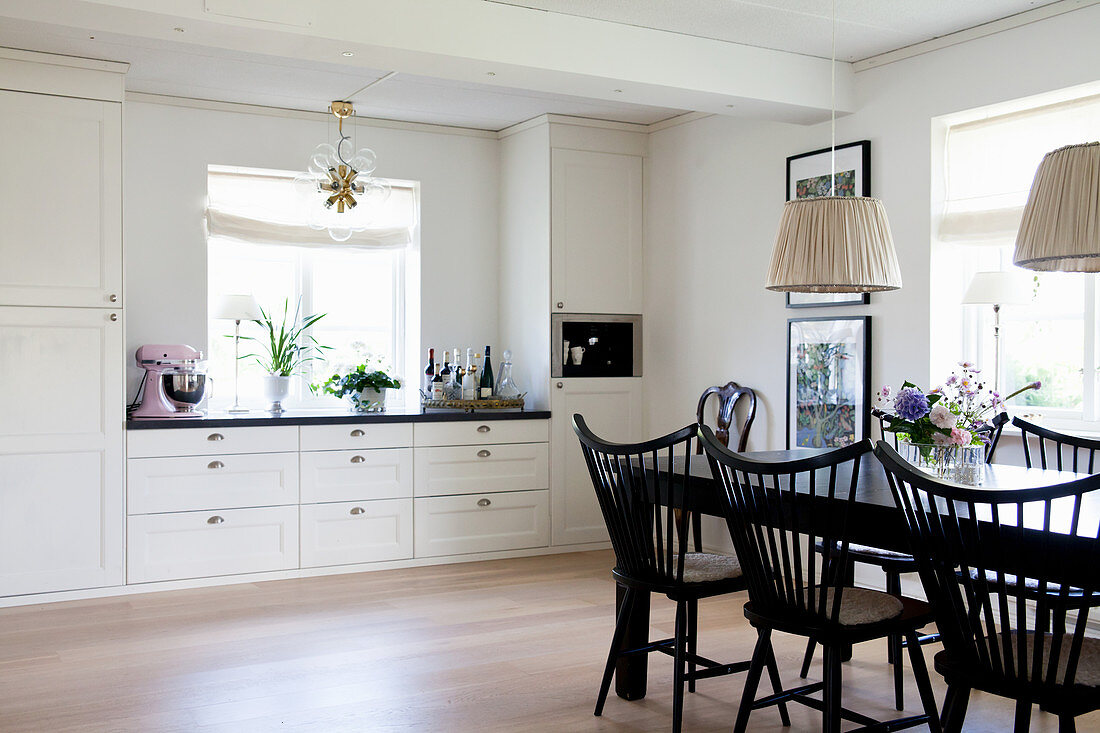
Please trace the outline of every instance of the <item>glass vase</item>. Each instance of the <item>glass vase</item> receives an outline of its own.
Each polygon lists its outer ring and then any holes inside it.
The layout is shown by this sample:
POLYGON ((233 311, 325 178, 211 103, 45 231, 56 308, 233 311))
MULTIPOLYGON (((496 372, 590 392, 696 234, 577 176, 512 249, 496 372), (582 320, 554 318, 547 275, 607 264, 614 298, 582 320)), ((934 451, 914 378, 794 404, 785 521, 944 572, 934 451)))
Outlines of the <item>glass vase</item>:
POLYGON ((954 445, 944 446, 932 444, 914 443, 902 439, 899 443, 899 454, 908 462, 918 469, 941 479, 971 486, 981 485, 984 476, 985 454, 985 446, 981 444, 961 446, 954 445))

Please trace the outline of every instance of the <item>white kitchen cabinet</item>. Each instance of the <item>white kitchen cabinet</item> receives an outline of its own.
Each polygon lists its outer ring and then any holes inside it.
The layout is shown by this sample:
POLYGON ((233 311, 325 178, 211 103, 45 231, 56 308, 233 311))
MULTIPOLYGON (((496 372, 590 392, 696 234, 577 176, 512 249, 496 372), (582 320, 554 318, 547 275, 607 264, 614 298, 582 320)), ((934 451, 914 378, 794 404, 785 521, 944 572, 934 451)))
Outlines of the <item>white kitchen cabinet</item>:
POLYGON ((301 564, 302 568, 408 559, 413 556, 413 499, 384 500, 302 505, 300 509, 301 535, 301 564))
POLYGON ((642 222, 643 170, 641 156, 568 149, 553 149, 552 154, 551 216, 551 308, 554 312, 631 314, 643 312, 642 222))
POLYGON ((123 326, 118 312, 95 309, 0 307, 0 384, 6 385, 4 410, 0 412, 0 596, 108 586, 123 583, 124 519, 124 461, 123 326))
POLYGON ((413 445, 413 425, 409 423, 359 424, 345 424, 305 425, 300 427, 300 450, 305 451, 315 451, 392 448, 407 447, 413 445))
POLYGON ((544 442, 548 440, 547 420, 479 420, 448 422, 419 423, 414 426, 414 443, 415 447, 436 446, 485 445, 491 444, 544 442))
POLYGON ((302 452, 301 457, 301 499, 302 503, 323 502, 360 501, 409 497, 413 496, 413 450, 408 448, 366 450, 302 452))
MULTIPOLYGON (((127 456, 131 458, 185 456, 223 456, 229 454, 280 452, 296 452, 298 448, 298 428, 293 426, 237 427, 213 427, 197 426, 193 428, 132 429, 127 432, 127 456)), ((181 420, 190 420, 193 418, 175 418, 181 420)))
POLYGON ((580 413, 592 431, 600 437, 613 442, 634 442, 642 440, 641 427, 641 378, 574 379, 555 380, 551 386, 551 438, 552 512, 553 522, 552 545, 563 545, 608 541, 608 535, 585 461, 571 422, 573 414, 580 413))
POLYGON ((129 514, 142 514, 198 510, 298 504, 299 498, 299 465, 297 452, 287 453, 253 454, 130 459, 128 463, 127 484, 127 510, 129 514))
POLYGON ((548 504, 548 492, 544 490, 486 494, 415 498, 415 557, 424 557, 528 548, 546 546, 549 539, 548 504))
POLYGON ((547 489, 549 484, 548 445, 544 442, 479 446, 417 447, 414 476, 415 474, 415 496, 434 496, 524 490, 547 489))
POLYGON ((121 103, 9 91, 0 91, 0 155, 6 174, 0 177, 0 284, 0 305, 93 307, 110 308, 122 306, 121 103))

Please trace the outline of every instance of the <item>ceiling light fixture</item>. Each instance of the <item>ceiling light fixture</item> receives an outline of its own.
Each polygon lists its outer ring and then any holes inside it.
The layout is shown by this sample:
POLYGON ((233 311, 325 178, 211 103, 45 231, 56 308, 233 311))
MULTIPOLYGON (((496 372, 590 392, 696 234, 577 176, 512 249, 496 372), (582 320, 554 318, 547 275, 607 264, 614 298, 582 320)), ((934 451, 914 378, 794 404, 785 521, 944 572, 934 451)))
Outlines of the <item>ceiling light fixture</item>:
POLYGON ((766 289, 783 292, 864 292, 897 290, 902 283, 891 231, 884 207, 880 200, 868 197, 836 196, 835 133, 836 0, 832 1, 831 110, 831 166, 830 195, 787 201, 780 221, 766 282, 766 289))
POLYGON ((373 208, 385 202, 391 193, 388 181, 371 176, 376 166, 376 154, 368 148, 361 148, 352 155, 354 147, 349 136, 343 132, 343 121, 354 114, 353 104, 348 101, 335 101, 330 104, 330 111, 338 120, 339 139, 334 146, 324 142, 314 149, 308 165, 308 172, 297 176, 294 180, 295 189, 306 199, 309 206, 309 227, 318 230, 326 229, 334 241, 348 241, 354 232, 364 231, 370 223, 373 208), (359 206, 360 200, 369 205, 352 217, 350 213, 359 206))
POLYGON ((489 71, 485 73, 488 76, 496 76, 496 73, 492 71, 489 71))
POLYGON ((1037 170, 1023 214, 1015 245, 1014 264, 1033 271, 1100 272, 1100 141, 1063 147, 1047 153, 1037 170))
POLYGON ((343 53, 342 51, 342 56, 347 57, 352 57, 355 55, 354 52, 350 51, 344 51, 343 53))

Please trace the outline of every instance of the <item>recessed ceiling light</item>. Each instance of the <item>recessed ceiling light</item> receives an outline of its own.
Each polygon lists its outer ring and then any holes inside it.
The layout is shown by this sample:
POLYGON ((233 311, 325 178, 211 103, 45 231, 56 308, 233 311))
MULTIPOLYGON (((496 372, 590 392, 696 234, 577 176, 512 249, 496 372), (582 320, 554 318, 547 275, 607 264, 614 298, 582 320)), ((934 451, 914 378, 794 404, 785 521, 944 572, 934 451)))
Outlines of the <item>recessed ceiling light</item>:
POLYGON ((93 35, 92 35, 88 37, 91 40, 95 40, 95 36, 93 35))
POLYGON ((725 106, 728 108, 732 108, 736 106, 733 104, 726 104, 725 106))
POLYGON ((485 73, 488 76, 496 76, 496 73, 491 71, 485 73))
POLYGON ((621 89, 614 89, 613 92, 616 93, 621 93, 624 91, 621 89))
POLYGON ((181 27, 175 27, 172 29, 176 32, 180 33, 184 33, 185 29, 181 27))
POLYGON ((355 55, 354 52, 350 51, 344 51, 343 53, 342 51, 342 56, 347 57, 352 57, 355 55))

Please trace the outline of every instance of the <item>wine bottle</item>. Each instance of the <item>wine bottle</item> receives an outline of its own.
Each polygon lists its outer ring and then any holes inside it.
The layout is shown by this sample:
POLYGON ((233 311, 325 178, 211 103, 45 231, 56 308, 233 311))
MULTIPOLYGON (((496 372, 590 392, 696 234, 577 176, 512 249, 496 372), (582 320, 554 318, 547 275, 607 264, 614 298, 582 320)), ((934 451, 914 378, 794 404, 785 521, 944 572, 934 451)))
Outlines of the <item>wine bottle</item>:
POLYGON ((490 356, 490 345, 485 346, 485 354, 479 382, 479 399, 490 399, 493 395, 494 382, 490 356))
POLYGON ((468 363, 462 385, 462 399, 467 400, 473 400, 477 399, 478 392, 477 365, 473 363, 468 363))
POLYGON ((444 352, 443 366, 440 375, 444 384, 445 385, 449 384, 451 379, 452 370, 451 369, 450 354, 449 350, 444 352))
POLYGON ((434 348, 429 348, 428 361, 425 369, 421 387, 423 394, 430 395, 431 389, 431 383, 434 377, 434 348))
POLYGON ((452 370, 455 375, 456 380, 460 385, 464 374, 464 369, 462 368, 461 357, 461 351, 457 346, 454 352, 454 365, 452 370))
POLYGON ((444 398, 443 391, 443 380, 441 376, 441 370, 438 364, 434 369, 434 375, 431 384, 431 399, 436 400, 441 400, 444 398))

